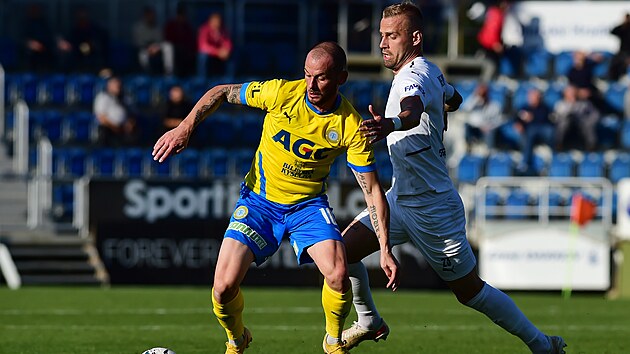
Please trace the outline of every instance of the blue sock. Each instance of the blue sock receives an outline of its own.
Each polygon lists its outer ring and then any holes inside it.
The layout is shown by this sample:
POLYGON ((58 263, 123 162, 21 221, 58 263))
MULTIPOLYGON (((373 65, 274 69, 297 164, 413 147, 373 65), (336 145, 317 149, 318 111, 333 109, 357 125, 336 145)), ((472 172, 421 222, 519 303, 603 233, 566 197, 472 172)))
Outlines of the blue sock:
POLYGON ((484 314, 495 323, 510 333, 520 338, 530 349, 534 353, 548 353, 550 349, 550 345, 548 340, 544 333, 543 333, 533 325, 516 305, 507 295, 499 290, 494 288, 486 283, 478 294, 465 305, 470 307, 484 314))

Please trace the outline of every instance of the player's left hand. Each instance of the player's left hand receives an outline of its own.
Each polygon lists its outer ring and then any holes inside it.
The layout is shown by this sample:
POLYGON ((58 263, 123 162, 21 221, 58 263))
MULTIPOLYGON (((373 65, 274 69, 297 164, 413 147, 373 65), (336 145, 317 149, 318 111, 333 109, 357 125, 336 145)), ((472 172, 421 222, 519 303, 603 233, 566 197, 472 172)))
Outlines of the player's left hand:
POLYGON ((361 123, 359 130, 363 132, 363 136, 369 138, 369 142, 372 144, 377 142, 383 139, 392 132, 394 131, 394 125, 393 120, 382 117, 383 116, 375 111, 372 105, 368 105, 369 111, 372 115, 373 118, 365 120, 361 123))
POLYGON ((381 267, 385 273, 389 280, 385 288, 390 288, 394 291, 396 291, 399 285, 399 264, 395 256, 390 252, 385 252, 381 251, 380 258, 380 263, 381 267))

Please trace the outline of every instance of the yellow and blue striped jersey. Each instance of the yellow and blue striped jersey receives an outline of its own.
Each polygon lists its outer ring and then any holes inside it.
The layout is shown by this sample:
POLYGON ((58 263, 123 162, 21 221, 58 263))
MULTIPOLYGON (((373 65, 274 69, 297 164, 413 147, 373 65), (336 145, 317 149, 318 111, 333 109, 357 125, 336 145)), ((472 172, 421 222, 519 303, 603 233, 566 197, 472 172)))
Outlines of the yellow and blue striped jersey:
POLYGON ((250 169, 245 178, 245 184, 256 193, 273 202, 284 204, 294 204, 326 193, 328 175, 332 164, 336 157, 347 151, 347 165, 359 172, 375 171, 373 151, 366 138, 362 136, 359 128, 362 118, 350 103, 340 93, 332 111, 320 112, 306 98, 306 80, 287 81, 283 80, 245 82, 240 91, 240 103, 266 111, 261 139, 250 169))

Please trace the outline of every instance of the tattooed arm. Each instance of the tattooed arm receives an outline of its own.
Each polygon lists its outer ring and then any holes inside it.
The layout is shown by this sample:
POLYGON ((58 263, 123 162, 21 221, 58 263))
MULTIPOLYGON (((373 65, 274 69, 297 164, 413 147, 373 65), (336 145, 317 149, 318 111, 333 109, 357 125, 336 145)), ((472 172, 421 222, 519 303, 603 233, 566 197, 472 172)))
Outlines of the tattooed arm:
POLYGON ((219 85, 214 87, 207 91, 195 105, 193 109, 187 116, 178 126, 162 135, 155 144, 152 153, 154 160, 162 162, 169 156, 181 152, 188 144, 189 139, 194 129, 208 116, 212 113, 225 101, 234 104, 241 104, 239 95, 242 84, 228 84, 226 85, 219 85))
POLYGON ((389 239, 389 207, 383 190, 380 185, 376 171, 370 172, 361 172, 353 171, 358 183, 364 194, 371 223, 379 242, 381 254, 380 255, 380 263, 382 268, 389 280, 387 287, 396 290, 399 282, 398 263, 396 259, 393 255, 389 239))

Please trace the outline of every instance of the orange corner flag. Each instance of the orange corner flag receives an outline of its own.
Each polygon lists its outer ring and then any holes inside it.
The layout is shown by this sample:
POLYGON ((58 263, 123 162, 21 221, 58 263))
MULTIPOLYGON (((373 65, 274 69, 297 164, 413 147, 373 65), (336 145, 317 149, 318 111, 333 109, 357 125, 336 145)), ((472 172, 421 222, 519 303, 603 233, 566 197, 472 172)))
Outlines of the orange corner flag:
POLYGON ((596 213, 596 206, 594 202, 589 199, 585 197, 580 193, 577 193, 573 195, 571 202, 570 218, 572 222, 578 224, 579 226, 583 226, 593 219, 596 213))

